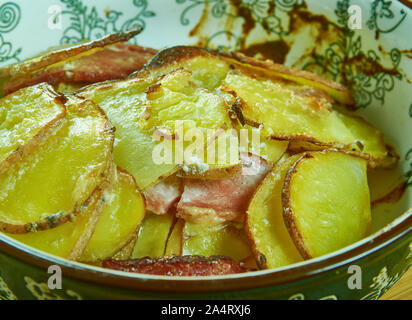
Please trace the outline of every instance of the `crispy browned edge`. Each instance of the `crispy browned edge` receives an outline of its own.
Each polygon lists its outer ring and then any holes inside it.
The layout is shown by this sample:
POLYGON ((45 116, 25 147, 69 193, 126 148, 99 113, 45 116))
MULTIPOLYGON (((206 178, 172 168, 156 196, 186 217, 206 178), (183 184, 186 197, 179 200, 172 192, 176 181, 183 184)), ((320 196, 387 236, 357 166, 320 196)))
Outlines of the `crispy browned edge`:
POLYGON ((114 135, 115 129, 102 109, 91 101, 89 100, 81 99, 78 97, 80 104, 85 103, 92 103, 97 111, 106 121, 102 133, 103 134, 107 135, 109 146, 109 152, 107 152, 106 163, 106 167, 96 180, 96 186, 87 199, 81 203, 76 203, 75 206, 71 212, 67 212, 60 214, 53 214, 45 217, 40 220, 19 225, 2 222, 0 220, 0 231, 6 233, 19 234, 44 230, 52 228, 71 220, 75 216, 80 213, 83 207, 91 201, 90 197, 100 186, 106 179, 109 174, 111 169, 114 140, 114 135))
POLYGON ((4 78, 16 75, 20 73, 28 73, 72 57, 84 52, 92 49, 109 45, 119 42, 127 41, 141 32, 144 29, 140 26, 132 30, 124 32, 110 34, 99 39, 76 45, 71 47, 50 52, 42 56, 27 60, 20 63, 11 65, 0 69, 0 78, 4 78))
POLYGON ((313 155, 310 153, 304 153, 290 168, 287 173, 282 191, 282 201, 284 222, 295 245, 301 255, 303 259, 307 260, 313 258, 305 244, 305 243, 297 225, 290 198, 290 189, 292 181, 293 175, 297 172, 297 168, 300 163, 305 159, 313 158, 313 155))
POLYGON ((309 72, 275 63, 269 60, 264 61, 243 55, 237 52, 225 52, 216 50, 190 46, 176 46, 159 51, 155 56, 145 67, 131 75, 133 77, 141 77, 150 72, 151 69, 160 69, 162 66, 178 62, 198 56, 212 57, 217 58, 231 65, 235 65, 249 73, 259 71, 267 76, 294 82, 302 84, 308 82, 313 86, 325 91, 330 95, 340 102, 351 108, 354 106, 354 100, 349 90, 344 86, 334 81, 328 80, 309 72))
MULTIPOLYGON (((227 53, 214 50, 188 46, 176 46, 158 52, 152 60, 143 68, 139 71, 134 73, 129 77, 143 78, 151 75, 152 71, 160 70, 166 66, 175 64, 178 68, 178 63, 198 56, 211 57, 216 58, 245 70, 247 74, 254 73, 257 67, 266 77, 271 70, 276 74, 268 77, 278 79, 284 74, 290 75, 285 80, 290 80, 295 81, 301 78, 309 81, 313 84, 320 83, 328 88, 341 92, 348 96, 348 101, 338 101, 352 108, 354 101, 348 89, 340 84, 323 78, 314 74, 294 68, 288 67, 268 61, 263 61, 243 55, 235 52, 227 53)), ((379 167, 390 168, 394 166, 399 158, 393 148, 388 145, 388 156, 384 158, 375 158, 370 155, 352 149, 350 145, 346 145, 336 142, 323 142, 309 136, 301 135, 288 136, 280 135, 272 137, 274 140, 289 141, 304 141, 316 146, 327 148, 336 148, 352 155, 368 160, 369 167, 374 168, 379 167)), ((244 119, 252 126, 257 126, 261 124, 254 123, 249 119, 244 119)), ((367 121, 360 117, 352 115, 347 116, 356 117, 369 124, 367 121)), ((304 151, 311 151, 316 149, 311 148, 304 151)), ((329 94, 331 93, 324 88, 323 89, 329 94)))
MULTIPOLYGON (((136 242, 137 238, 137 234, 141 224, 144 218, 146 210, 145 205, 145 199, 143 194, 139 188, 138 187, 135 178, 126 170, 118 166, 116 166, 117 173, 118 175, 118 179, 123 179, 121 178, 127 179, 130 184, 134 185, 135 189, 140 196, 143 202, 143 208, 144 214, 142 219, 136 227, 135 229, 124 242, 120 243, 118 243, 116 247, 114 247, 113 251, 108 258, 120 253, 121 252, 126 248, 126 250, 128 246, 134 239, 134 243, 136 242)), ((133 246, 130 251, 130 255, 132 253, 134 246, 133 246)), ((98 261, 90 261, 94 263, 98 261)))
POLYGON ((61 113, 59 114, 53 119, 40 129, 34 136, 21 146, 12 152, 7 158, 0 162, 0 175, 8 168, 21 159, 32 152, 36 147, 46 141, 50 134, 61 125, 65 117, 66 111, 64 103, 64 97, 56 92, 51 86, 45 83, 42 83, 36 86, 43 89, 44 93, 49 95, 57 104, 61 105, 61 113))
POLYGON ((67 259, 77 261, 80 257, 92 236, 105 207, 104 193, 108 191, 112 188, 114 176, 114 163, 110 163, 110 170, 108 175, 104 182, 97 188, 94 191, 90 198, 88 206, 92 208, 92 211, 86 225, 83 233, 78 240, 67 257, 67 259))
POLYGON ((268 269, 267 262, 265 255, 260 252, 257 247, 254 240, 254 237, 251 231, 251 227, 249 223, 248 214, 251 203, 259 191, 261 187, 267 183, 267 180, 271 179, 271 174, 277 170, 280 164, 279 162, 274 165, 272 169, 266 176, 259 185, 254 192, 250 200, 246 214, 245 225, 244 229, 247 237, 248 238, 250 247, 257 265, 260 269, 268 269))
MULTIPOLYGON (((337 142, 322 142, 311 136, 301 134, 287 135, 278 135, 271 136, 271 139, 281 141, 289 141, 289 150, 296 152, 315 151, 322 150, 326 148, 331 149, 338 149, 341 151, 354 156, 359 157, 368 161, 368 166, 371 168, 381 167, 390 169, 396 164, 399 159, 399 157, 393 147, 386 144, 386 148, 388 152, 386 156, 381 158, 374 157, 370 154, 355 150, 351 145, 347 145, 337 142)), ((243 107, 241 106, 248 104, 244 100, 236 96, 236 93, 232 90, 228 90, 227 93, 232 94, 236 99, 239 108, 235 115, 239 117, 239 121, 243 121, 252 126, 259 127, 261 124, 245 117, 242 112, 243 107)), ((374 126, 360 116, 344 113, 348 117, 354 118, 364 123, 364 124, 375 128, 374 126)), ((382 144, 384 144, 384 136, 382 131, 379 131, 380 135, 379 136, 382 144)))

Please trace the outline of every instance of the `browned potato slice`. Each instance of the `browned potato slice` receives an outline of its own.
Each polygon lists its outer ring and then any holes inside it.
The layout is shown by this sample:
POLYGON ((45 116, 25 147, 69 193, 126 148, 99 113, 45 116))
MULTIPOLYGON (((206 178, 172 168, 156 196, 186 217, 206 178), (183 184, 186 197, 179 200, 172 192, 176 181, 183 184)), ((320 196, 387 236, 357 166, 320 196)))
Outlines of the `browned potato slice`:
POLYGON ((174 225, 169 237, 167 241, 165 253, 166 256, 177 255, 175 256, 180 256, 182 255, 183 235, 183 231, 185 223, 186 222, 182 219, 177 219, 175 225, 174 225))
POLYGON ((65 108, 63 98, 54 91, 50 85, 43 83, 38 85, 23 89, 0 100, 0 174, 17 161, 23 158, 39 145, 46 140, 49 135, 61 124, 65 116, 65 108))
POLYGON ((326 92, 332 97, 341 103, 353 107, 354 101, 352 96, 347 88, 335 82, 323 78, 314 74, 268 61, 263 61, 245 56, 238 53, 226 53, 195 47, 181 46, 177 46, 159 52, 143 70, 136 73, 135 76, 142 77, 148 74, 163 74, 180 67, 183 67, 194 72, 196 79, 200 79, 209 88, 215 88, 219 86, 221 81, 225 78, 225 74, 228 70, 236 68, 249 75, 284 81, 312 87, 326 92))
POLYGON ((106 258, 111 257, 128 243, 129 243, 135 234, 135 232, 145 215, 145 205, 143 197, 139 190, 132 176, 127 172, 122 169, 118 168, 113 188, 104 195, 105 207, 103 212, 96 226, 94 232, 80 258, 80 260, 90 262, 102 260, 106 258))
POLYGON ((332 151, 306 153, 290 168, 286 177, 282 195, 284 219, 289 232, 298 250, 305 259, 316 257, 335 251, 359 240, 367 235, 371 221, 370 195, 367 180, 367 170, 366 161, 340 152, 332 151))
MULTIPOLYGON (((130 79, 125 81, 115 81, 87 87, 77 94, 92 100, 102 107, 116 128, 116 143, 114 149, 114 159, 117 164, 130 172, 135 178, 139 188, 144 189, 156 184, 161 178, 173 174, 184 161, 178 161, 174 152, 176 144, 182 142, 185 151, 192 143, 184 143, 182 134, 175 135, 175 124, 181 122, 184 135, 191 128, 196 128, 203 131, 207 138, 207 130, 217 130, 222 127, 227 127, 231 124, 225 102, 221 97, 195 85, 189 72, 180 69, 161 78, 130 79), (170 157, 162 159, 158 157, 161 162, 153 158, 155 154, 161 155, 164 149, 169 151, 171 147, 170 157), (169 134, 160 141, 153 141, 157 133, 167 131, 169 134), (167 147, 168 138, 170 142, 170 148, 167 147)), ((202 147, 205 148, 207 142, 205 137, 202 147)), ((180 154, 182 160, 187 157, 180 154)))
POLYGON ((166 244, 173 225, 175 219, 174 214, 168 213, 170 214, 163 215, 147 214, 140 227, 137 239, 136 244, 133 251, 132 258, 136 258, 151 257, 151 258, 160 257, 164 255, 166 248, 166 244))
POLYGON ((77 260, 82 253, 94 231, 96 225, 104 208, 104 204, 102 200, 102 190, 98 189, 94 193, 83 210, 71 220, 54 228, 35 232, 31 232, 23 234, 7 234, 11 237, 34 248, 71 260, 77 260))
POLYGON ((199 255, 208 257, 213 256, 227 256, 236 261, 240 261, 250 256, 251 252, 246 235, 242 227, 233 223, 223 224, 211 226, 207 226, 200 224, 185 222, 183 233, 183 255, 199 255))
POLYGON ((71 219, 80 212, 83 205, 92 194, 105 180, 111 167, 112 159, 111 151, 113 146, 114 135, 113 128, 103 112, 92 102, 74 97, 70 97, 66 103, 67 108, 65 121, 61 128, 33 152, 20 161, 16 163, 0 176, 0 231, 11 233, 23 233, 42 230, 55 227, 71 219))
POLYGON ((142 27, 137 29, 121 33, 116 33, 108 35, 100 39, 51 51, 41 55, 0 69, 0 78, 10 77, 19 74, 28 74, 39 69, 64 61, 67 62, 69 59, 82 54, 90 54, 108 45, 123 41, 127 41, 142 31, 142 27))
POLYGON ((286 174, 290 168, 301 155, 296 155, 287 159, 275 166, 272 172, 268 174, 256 191, 249 205, 246 222, 246 230, 252 244, 252 249, 257 262, 260 268, 264 269, 269 268, 275 268, 302 261, 302 259, 290 236, 283 220, 282 194, 282 190, 286 174))
POLYGON ((342 104, 351 106, 353 102, 351 95, 345 87, 312 74, 236 54, 226 54, 193 47, 176 47, 160 51, 145 68, 133 75, 137 77, 146 77, 150 75, 161 75, 177 68, 184 68, 191 71, 198 84, 211 90, 220 91, 232 108, 237 107, 237 114, 241 124, 249 124, 257 127, 263 125, 262 135, 278 140, 297 141, 299 148, 307 147, 311 150, 332 148, 346 151, 369 160, 370 167, 381 166, 390 166, 397 160, 383 142, 381 132, 377 130, 370 130, 364 131, 350 121, 345 121, 332 107, 335 103, 332 97, 342 104))
POLYGON ((241 97, 242 105, 242 114, 245 119, 250 119, 254 122, 263 124, 262 134, 275 139, 297 141, 302 149, 311 150, 315 148, 335 148, 350 153, 368 160, 371 167, 391 165, 396 162, 396 158, 392 157, 383 139, 383 133, 362 119, 345 115, 331 109, 332 105, 328 103, 321 109, 315 98, 298 94, 295 88, 291 89, 281 83, 253 79, 230 71, 223 84, 232 90, 236 96, 241 97))

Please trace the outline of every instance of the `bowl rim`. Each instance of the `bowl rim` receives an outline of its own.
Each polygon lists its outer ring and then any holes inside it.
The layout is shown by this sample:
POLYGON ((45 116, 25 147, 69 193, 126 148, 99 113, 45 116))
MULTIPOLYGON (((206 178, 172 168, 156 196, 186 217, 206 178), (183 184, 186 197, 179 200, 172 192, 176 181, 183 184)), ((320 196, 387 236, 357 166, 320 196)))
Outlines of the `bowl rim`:
MULTIPOLYGON (((46 271, 52 264, 61 266, 63 276, 85 283, 120 289, 144 291, 143 292, 184 294, 191 293, 212 293, 260 289, 300 281, 316 275, 320 275, 353 263, 389 246, 399 240, 408 238, 412 241, 412 207, 402 215, 383 228, 371 235, 353 244, 332 253, 313 259, 279 268, 224 276, 204 277, 178 277, 160 276, 131 273, 107 269, 72 261, 52 255, 30 247, 0 233, 0 251, 31 265, 46 271)), ((412 242, 408 245, 412 248, 412 242)))

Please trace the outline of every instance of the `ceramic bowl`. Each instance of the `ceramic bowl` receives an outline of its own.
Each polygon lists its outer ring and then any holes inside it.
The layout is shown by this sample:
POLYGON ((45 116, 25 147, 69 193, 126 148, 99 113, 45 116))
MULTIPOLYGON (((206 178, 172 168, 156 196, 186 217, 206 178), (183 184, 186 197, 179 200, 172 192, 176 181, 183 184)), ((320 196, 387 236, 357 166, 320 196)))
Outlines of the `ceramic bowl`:
MULTIPOLYGON (((265 299, 377 299, 399 279, 412 263, 412 94, 412 46, 410 34, 412 27, 412 9, 409 1, 371 0, 167 0, 120 0, 115 2, 106 0, 46 0, 38 2, 18 0, 1 3, 0 8, 0 64, 5 65, 32 56, 50 46, 78 42, 84 39, 94 39, 108 33, 126 30, 137 24, 144 27, 144 32, 131 41, 158 49, 179 44, 193 44, 224 49, 237 50, 317 73, 345 84, 353 91, 359 113, 385 132, 388 143, 394 146, 400 156, 398 171, 408 182, 408 186, 400 199, 379 206, 373 210, 372 235, 350 246, 328 255, 287 267, 244 274, 209 278, 173 278, 123 273, 72 262, 49 255, 28 247, 0 234, 0 299, 130 299, 134 298, 265 299), (47 284, 50 275, 47 271, 51 265, 59 265, 62 271, 63 289, 51 290, 47 284), (361 288, 353 288, 348 284, 354 268, 361 271, 361 288)), ((400 179, 384 173, 375 185, 372 178, 372 195, 377 197, 392 188, 400 179)))

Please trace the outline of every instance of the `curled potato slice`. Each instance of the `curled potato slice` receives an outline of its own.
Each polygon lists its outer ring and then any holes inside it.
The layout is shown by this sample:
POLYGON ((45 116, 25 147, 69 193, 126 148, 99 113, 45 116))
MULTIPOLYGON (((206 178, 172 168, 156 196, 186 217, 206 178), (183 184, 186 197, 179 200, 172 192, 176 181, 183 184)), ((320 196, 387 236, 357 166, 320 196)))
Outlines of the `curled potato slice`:
POLYGON ((284 220, 288 230, 298 250, 305 259, 316 257, 332 252, 355 242, 361 239, 367 235, 371 221, 370 195, 367 180, 367 170, 366 161, 340 152, 332 151, 307 153, 294 163, 287 173, 282 194, 284 220))
POLYGON ((59 48, 58 50, 54 50, 23 61, 19 63, 10 65, 0 69, 0 78, 3 78, 17 75, 18 76, 29 75, 30 73, 39 69, 47 67, 63 61, 65 62, 69 59, 82 54, 90 54, 96 50, 103 48, 105 46, 119 42, 127 41, 142 31, 142 28, 138 28, 126 32, 110 34, 100 39, 67 47, 59 48))
POLYGON ((161 257, 164 255, 167 241, 175 220, 174 214, 169 213, 164 215, 147 214, 140 227, 137 239, 136 244, 133 251, 132 258, 138 258, 149 257, 153 258, 157 257, 161 257))
POLYGON ((144 217, 145 213, 145 208, 143 196, 138 189, 133 177, 123 169, 117 168, 117 174, 114 180, 114 184, 111 190, 106 192, 104 196, 105 207, 101 216, 95 228, 94 232, 80 258, 81 261, 93 262, 105 259, 112 256, 132 240, 136 230, 144 217))
POLYGON ((240 261, 250 256, 251 254, 247 238, 242 227, 233 223, 210 226, 206 226, 202 224, 198 224, 186 222, 183 231, 183 240, 182 255, 200 255, 208 257, 213 256, 226 256, 231 258, 236 261, 240 261))
POLYGON ((24 233, 52 228, 69 220, 79 213, 84 203, 105 180, 111 167, 114 135, 113 128, 103 112, 92 102, 74 97, 70 97, 66 103, 66 117, 62 127, 33 152, 20 161, 16 163, 0 176, 0 231, 11 233, 24 233))
POLYGON ((281 267, 290 264, 303 261, 290 236, 283 220, 282 194, 282 190, 286 174, 291 166, 299 159, 300 155, 295 155, 283 161, 274 167, 273 171, 268 174, 256 191, 250 203, 247 211, 246 226, 246 230, 251 243, 253 253, 258 264, 261 269, 281 267))
POLYGON ((50 85, 43 83, 19 91, 5 97, 0 100, 0 174, 17 161, 23 158, 39 145, 46 140, 53 130, 61 124, 65 116, 65 110, 63 98, 54 91, 50 85))

